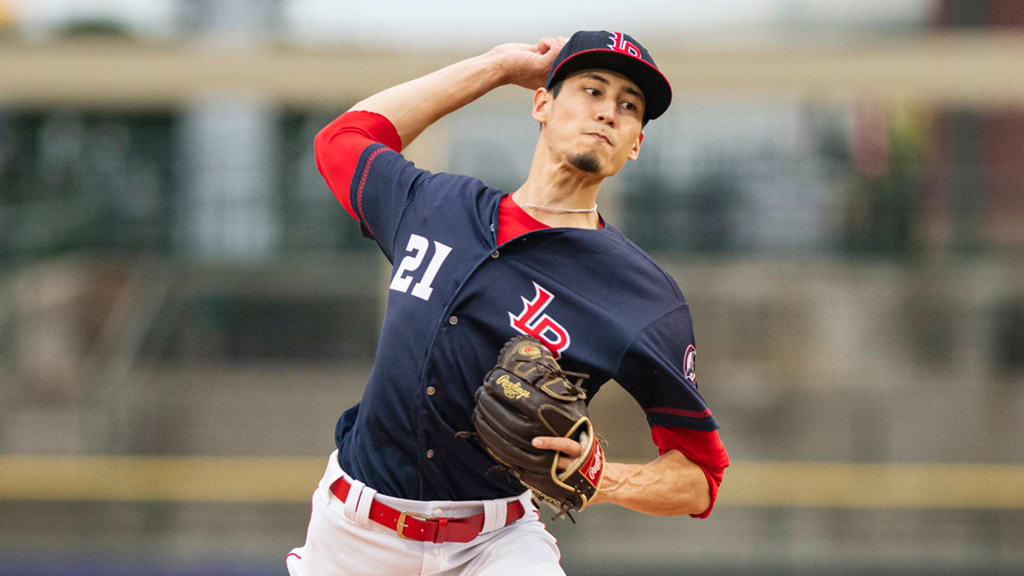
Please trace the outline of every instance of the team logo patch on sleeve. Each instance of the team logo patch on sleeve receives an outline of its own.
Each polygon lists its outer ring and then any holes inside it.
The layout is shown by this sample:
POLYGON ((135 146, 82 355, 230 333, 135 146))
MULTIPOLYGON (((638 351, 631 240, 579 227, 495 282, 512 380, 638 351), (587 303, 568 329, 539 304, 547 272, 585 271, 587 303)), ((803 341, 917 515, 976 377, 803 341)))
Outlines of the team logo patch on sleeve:
POLYGON ((684 358, 684 377, 687 383, 697 389, 696 368, 696 353, 695 346, 691 344, 687 347, 684 358))

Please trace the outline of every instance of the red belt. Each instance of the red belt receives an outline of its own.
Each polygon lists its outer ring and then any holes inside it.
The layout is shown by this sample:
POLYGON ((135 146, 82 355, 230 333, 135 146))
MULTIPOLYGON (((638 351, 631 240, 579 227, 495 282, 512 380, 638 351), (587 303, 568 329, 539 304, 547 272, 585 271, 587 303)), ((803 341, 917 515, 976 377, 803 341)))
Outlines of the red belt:
MULTIPOLYGON (((484 525, 486 515, 482 513, 471 516, 455 518, 433 518, 422 515, 398 511, 374 499, 370 506, 369 518, 374 521, 396 532, 399 537, 413 540, 438 543, 449 542, 469 542, 479 535, 484 525)), ((507 503, 505 527, 524 516, 525 510, 521 502, 516 500, 507 503)), ((342 476, 331 487, 332 493, 340 500, 344 502, 351 488, 350 484, 342 476)))

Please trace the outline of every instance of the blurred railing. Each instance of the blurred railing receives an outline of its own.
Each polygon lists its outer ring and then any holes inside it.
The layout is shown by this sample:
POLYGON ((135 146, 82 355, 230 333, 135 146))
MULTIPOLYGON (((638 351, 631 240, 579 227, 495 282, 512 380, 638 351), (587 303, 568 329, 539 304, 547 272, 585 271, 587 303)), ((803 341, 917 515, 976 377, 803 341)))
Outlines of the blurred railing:
MULTIPOLYGON (((251 94, 284 106, 337 106, 439 68, 467 55, 421 51, 413 55, 352 48, 330 50, 260 45, 241 48, 200 42, 156 42, 88 39, 45 43, 0 41, 0 65, 9 80, 0 85, 0 102, 18 105, 87 105, 98 108, 145 108, 175 106, 212 95, 251 94)), ((658 56, 659 67, 682 88, 678 97, 750 93, 767 99, 779 95, 828 100, 857 97, 894 102, 912 101, 979 106, 1003 105, 1024 100, 1024 81, 1018 73, 1020 52, 1024 52, 1024 33, 992 30, 983 32, 939 32, 828 43, 708 48, 666 44, 649 46, 658 56)), ((506 98, 517 90, 502 91, 506 98)))

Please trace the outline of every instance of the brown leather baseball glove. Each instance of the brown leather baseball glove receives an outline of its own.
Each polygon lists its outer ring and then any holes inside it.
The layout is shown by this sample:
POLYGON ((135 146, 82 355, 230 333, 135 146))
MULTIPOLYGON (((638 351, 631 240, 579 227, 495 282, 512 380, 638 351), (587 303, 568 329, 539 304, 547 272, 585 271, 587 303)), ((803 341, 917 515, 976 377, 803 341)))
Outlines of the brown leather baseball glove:
POLYGON ((561 513, 584 509, 599 491, 604 467, 604 455, 593 429, 585 402, 586 395, 580 384, 588 376, 562 370, 551 353, 540 341, 528 336, 517 336, 508 342, 499 353, 495 367, 489 371, 475 396, 476 404, 473 417, 477 438, 495 460, 505 467, 539 499, 561 513), (535 448, 531 440, 539 435, 570 438, 582 444, 583 450, 564 470, 558 470, 559 452, 535 448), (569 375, 578 378, 575 382, 569 380, 569 375))

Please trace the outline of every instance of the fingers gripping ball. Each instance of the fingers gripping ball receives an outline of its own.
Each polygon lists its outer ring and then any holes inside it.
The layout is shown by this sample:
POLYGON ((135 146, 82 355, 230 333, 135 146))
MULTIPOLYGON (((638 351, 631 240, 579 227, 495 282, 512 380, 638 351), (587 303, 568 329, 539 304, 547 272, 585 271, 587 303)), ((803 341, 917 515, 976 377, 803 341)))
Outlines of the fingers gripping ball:
POLYGON ((508 342, 499 353, 496 365, 489 371, 475 397, 476 403, 473 420, 478 439, 490 455, 530 489, 537 498, 561 513, 584 509, 599 491, 604 467, 603 451, 594 432, 585 403, 586 395, 580 384, 586 375, 563 371, 548 349, 537 340, 528 336, 517 336, 508 342), (534 447, 531 442, 537 435, 570 438, 580 443, 584 450, 563 470, 558 469, 559 452, 534 447), (578 377, 575 382, 569 381, 569 376, 578 377))

